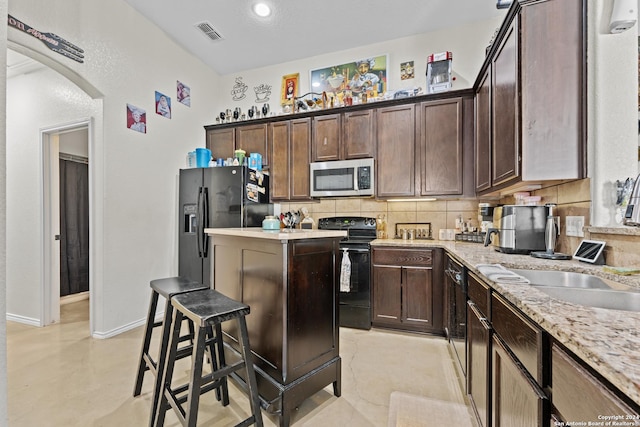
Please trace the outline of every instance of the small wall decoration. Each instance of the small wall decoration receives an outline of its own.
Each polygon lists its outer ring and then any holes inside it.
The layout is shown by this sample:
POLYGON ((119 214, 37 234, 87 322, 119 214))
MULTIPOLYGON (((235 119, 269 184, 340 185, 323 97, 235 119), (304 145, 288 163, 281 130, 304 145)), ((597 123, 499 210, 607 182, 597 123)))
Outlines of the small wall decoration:
POLYGON ((412 79, 415 77, 414 61, 409 61, 400 64, 400 70, 401 80, 405 80, 412 79))
POLYGON ((242 80, 242 77, 236 77, 235 79, 235 83, 231 91, 232 99, 235 101, 239 101, 245 98, 248 87, 242 80))
POLYGON ((343 64, 312 70, 310 78, 311 86, 310 92, 324 92, 336 94, 345 90, 347 85, 355 94, 371 90, 381 94, 386 91, 387 75, 387 67, 388 59, 386 54, 378 56, 366 58, 343 64))
POLYGON ((180 103, 189 107, 190 107, 190 87, 179 81, 177 81, 177 99, 180 103))
POLYGON ((127 103, 127 128, 142 133, 146 133, 146 114, 145 110, 139 108, 127 103))
POLYGON ((254 91, 256 96, 256 98, 255 102, 261 103, 268 102, 270 97, 271 93, 272 86, 263 83, 258 86, 254 87, 254 91))
POLYGON ((298 96, 299 90, 298 88, 299 84, 299 73, 286 75, 282 77, 281 102, 282 105, 292 105, 294 101, 294 98, 298 96))
POLYGON ((80 63, 84 63, 84 50, 54 33, 43 33, 33 28, 8 14, 8 26, 12 27, 31 35, 41 41, 51 50, 75 61, 80 63))
POLYGON ((171 98, 157 91, 155 93, 156 113, 166 118, 171 118, 171 98))

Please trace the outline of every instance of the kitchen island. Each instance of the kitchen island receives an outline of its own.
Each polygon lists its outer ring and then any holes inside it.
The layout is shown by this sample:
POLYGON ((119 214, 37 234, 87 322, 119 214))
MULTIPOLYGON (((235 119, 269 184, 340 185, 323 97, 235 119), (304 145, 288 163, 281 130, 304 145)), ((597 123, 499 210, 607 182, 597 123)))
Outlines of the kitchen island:
MULTIPOLYGON (((212 266, 212 284, 215 289, 228 296, 249 305, 251 310, 247 322, 262 407, 269 413, 278 415, 280 427, 289 426, 292 411, 303 401, 332 383, 335 396, 341 396, 341 361, 339 353, 338 293, 339 287, 339 241, 346 236, 346 231, 304 230, 285 230, 265 231, 260 228, 205 229, 211 238, 212 266)), ((237 329, 235 325, 224 325, 225 339, 237 349, 237 329)), ((226 356, 233 360, 235 355, 231 353, 226 356)), ((238 377, 240 384, 244 381, 238 377)))

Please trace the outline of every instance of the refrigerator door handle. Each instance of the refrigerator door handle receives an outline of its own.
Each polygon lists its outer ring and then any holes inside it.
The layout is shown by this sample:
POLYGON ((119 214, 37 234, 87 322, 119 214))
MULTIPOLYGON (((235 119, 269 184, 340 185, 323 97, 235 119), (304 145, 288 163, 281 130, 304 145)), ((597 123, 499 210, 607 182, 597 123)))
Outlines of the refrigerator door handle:
POLYGON ((197 228, 196 232, 197 238, 198 256, 202 257, 203 253, 202 246, 203 243, 202 239, 203 231, 203 222, 204 218, 203 211, 203 187, 199 187, 197 205, 197 228))
POLYGON ((204 229, 210 227, 209 220, 210 216, 209 211, 209 206, 208 187, 204 187, 203 206, 203 210, 202 233, 202 253, 203 251, 202 258, 208 258, 208 248, 209 238, 207 234, 205 234, 204 229))

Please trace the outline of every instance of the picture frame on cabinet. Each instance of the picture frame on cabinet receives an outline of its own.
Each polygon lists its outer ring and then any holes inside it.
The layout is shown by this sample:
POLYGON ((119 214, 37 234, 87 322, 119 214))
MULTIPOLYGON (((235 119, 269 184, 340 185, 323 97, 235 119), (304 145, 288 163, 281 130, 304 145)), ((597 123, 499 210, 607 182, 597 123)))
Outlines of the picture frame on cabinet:
POLYGON ((388 73, 388 55, 384 54, 360 59, 342 64, 316 69, 310 71, 310 92, 320 93, 325 92, 331 96, 340 96, 347 87, 355 94, 369 91, 375 91, 378 95, 382 95, 387 89, 388 73))
POLYGON ((299 95, 299 72, 294 74, 289 74, 282 77, 281 101, 281 105, 291 105, 294 103, 294 99, 299 95))

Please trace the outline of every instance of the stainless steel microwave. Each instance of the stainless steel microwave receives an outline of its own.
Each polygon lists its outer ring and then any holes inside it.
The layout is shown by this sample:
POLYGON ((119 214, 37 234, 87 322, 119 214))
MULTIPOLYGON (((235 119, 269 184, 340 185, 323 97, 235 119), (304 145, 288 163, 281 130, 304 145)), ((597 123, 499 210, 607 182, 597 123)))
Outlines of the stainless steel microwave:
POLYGON ((350 160, 322 162, 314 162, 310 164, 310 192, 312 197, 362 196, 370 196, 374 194, 374 159, 371 158, 350 160))

